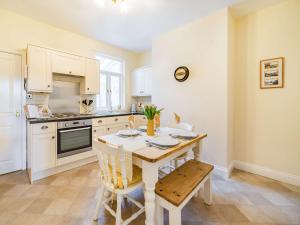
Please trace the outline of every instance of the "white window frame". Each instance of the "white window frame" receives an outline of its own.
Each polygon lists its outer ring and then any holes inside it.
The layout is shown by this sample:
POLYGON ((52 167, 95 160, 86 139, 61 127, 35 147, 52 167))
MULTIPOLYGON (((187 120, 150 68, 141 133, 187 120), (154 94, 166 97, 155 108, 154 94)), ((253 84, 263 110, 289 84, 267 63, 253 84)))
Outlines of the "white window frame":
POLYGON ((98 112, 99 111, 104 110, 110 110, 108 111, 116 110, 120 110, 125 109, 125 65, 125 60, 115 57, 107 55, 102 54, 98 54, 96 57, 96 59, 100 60, 100 72, 99 76, 101 76, 101 74, 105 74, 106 76, 106 89, 107 87, 106 94, 106 107, 97 107, 98 112), (119 98, 120 106, 114 107, 112 107, 111 100, 111 76, 116 76, 120 78, 120 94, 119 98), (113 59, 111 60, 119 61, 122 65, 122 71, 121 73, 117 73, 103 70, 101 70, 101 57, 104 58, 113 59))

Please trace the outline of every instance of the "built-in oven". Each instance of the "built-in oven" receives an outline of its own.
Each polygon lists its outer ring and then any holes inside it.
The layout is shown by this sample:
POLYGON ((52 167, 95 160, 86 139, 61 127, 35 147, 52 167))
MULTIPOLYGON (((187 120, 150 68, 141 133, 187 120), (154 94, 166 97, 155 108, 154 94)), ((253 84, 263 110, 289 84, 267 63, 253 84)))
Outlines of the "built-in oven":
POLYGON ((92 120, 89 119, 85 120, 76 120, 57 122, 57 158, 61 158, 73 155, 92 150, 92 120))

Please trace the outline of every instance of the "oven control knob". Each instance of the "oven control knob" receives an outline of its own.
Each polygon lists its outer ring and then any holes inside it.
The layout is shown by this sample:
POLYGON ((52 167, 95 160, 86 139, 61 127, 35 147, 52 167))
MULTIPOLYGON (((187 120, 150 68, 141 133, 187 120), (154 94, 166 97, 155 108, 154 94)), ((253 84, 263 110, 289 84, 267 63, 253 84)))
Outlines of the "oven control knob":
POLYGON ((85 121, 84 123, 83 121, 83 125, 86 125, 85 121))
POLYGON ((65 124, 65 127, 68 127, 68 124, 65 124))

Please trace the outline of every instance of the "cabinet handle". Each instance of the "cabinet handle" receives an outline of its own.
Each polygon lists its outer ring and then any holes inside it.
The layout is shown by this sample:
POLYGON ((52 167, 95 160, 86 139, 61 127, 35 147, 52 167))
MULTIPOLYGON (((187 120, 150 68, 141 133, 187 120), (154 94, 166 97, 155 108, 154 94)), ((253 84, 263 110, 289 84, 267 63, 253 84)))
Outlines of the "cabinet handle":
POLYGON ((48 85, 48 88, 52 87, 50 86, 52 85, 48 85))
POLYGON ((116 122, 120 119, 117 118, 116 117, 114 121, 116 122))
POLYGON ((89 88, 86 89, 89 90, 89 88))
POLYGON ((102 123, 102 120, 98 120, 98 123, 102 123))
POLYGON ((52 139, 55 139, 55 136, 52 136, 52 139))
POLYGON ((72 74, 72 71, 69 71, 69 74, 72 74))
POLYGON ((96 130, 93 131, 96 133, 96 130))
POLYGON ((48 126, 45 126, 45 125, 40 128, 43 130, 48 129, 48 126))
POLYGON ((111 128, 107 128, 108 132, 110 129, 111 128))

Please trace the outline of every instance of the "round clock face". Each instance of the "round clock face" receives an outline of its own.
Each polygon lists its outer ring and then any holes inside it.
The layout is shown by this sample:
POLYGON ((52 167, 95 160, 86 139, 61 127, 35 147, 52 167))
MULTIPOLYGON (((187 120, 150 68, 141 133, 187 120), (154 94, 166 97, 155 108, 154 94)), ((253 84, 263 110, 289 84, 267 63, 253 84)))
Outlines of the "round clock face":
POLYGON ((178 68, 175 70, 174 76, 177 81, 181 82, 185 81, 188 77, 189 75, 189 71, 187 67, 183 66, 178 68))

